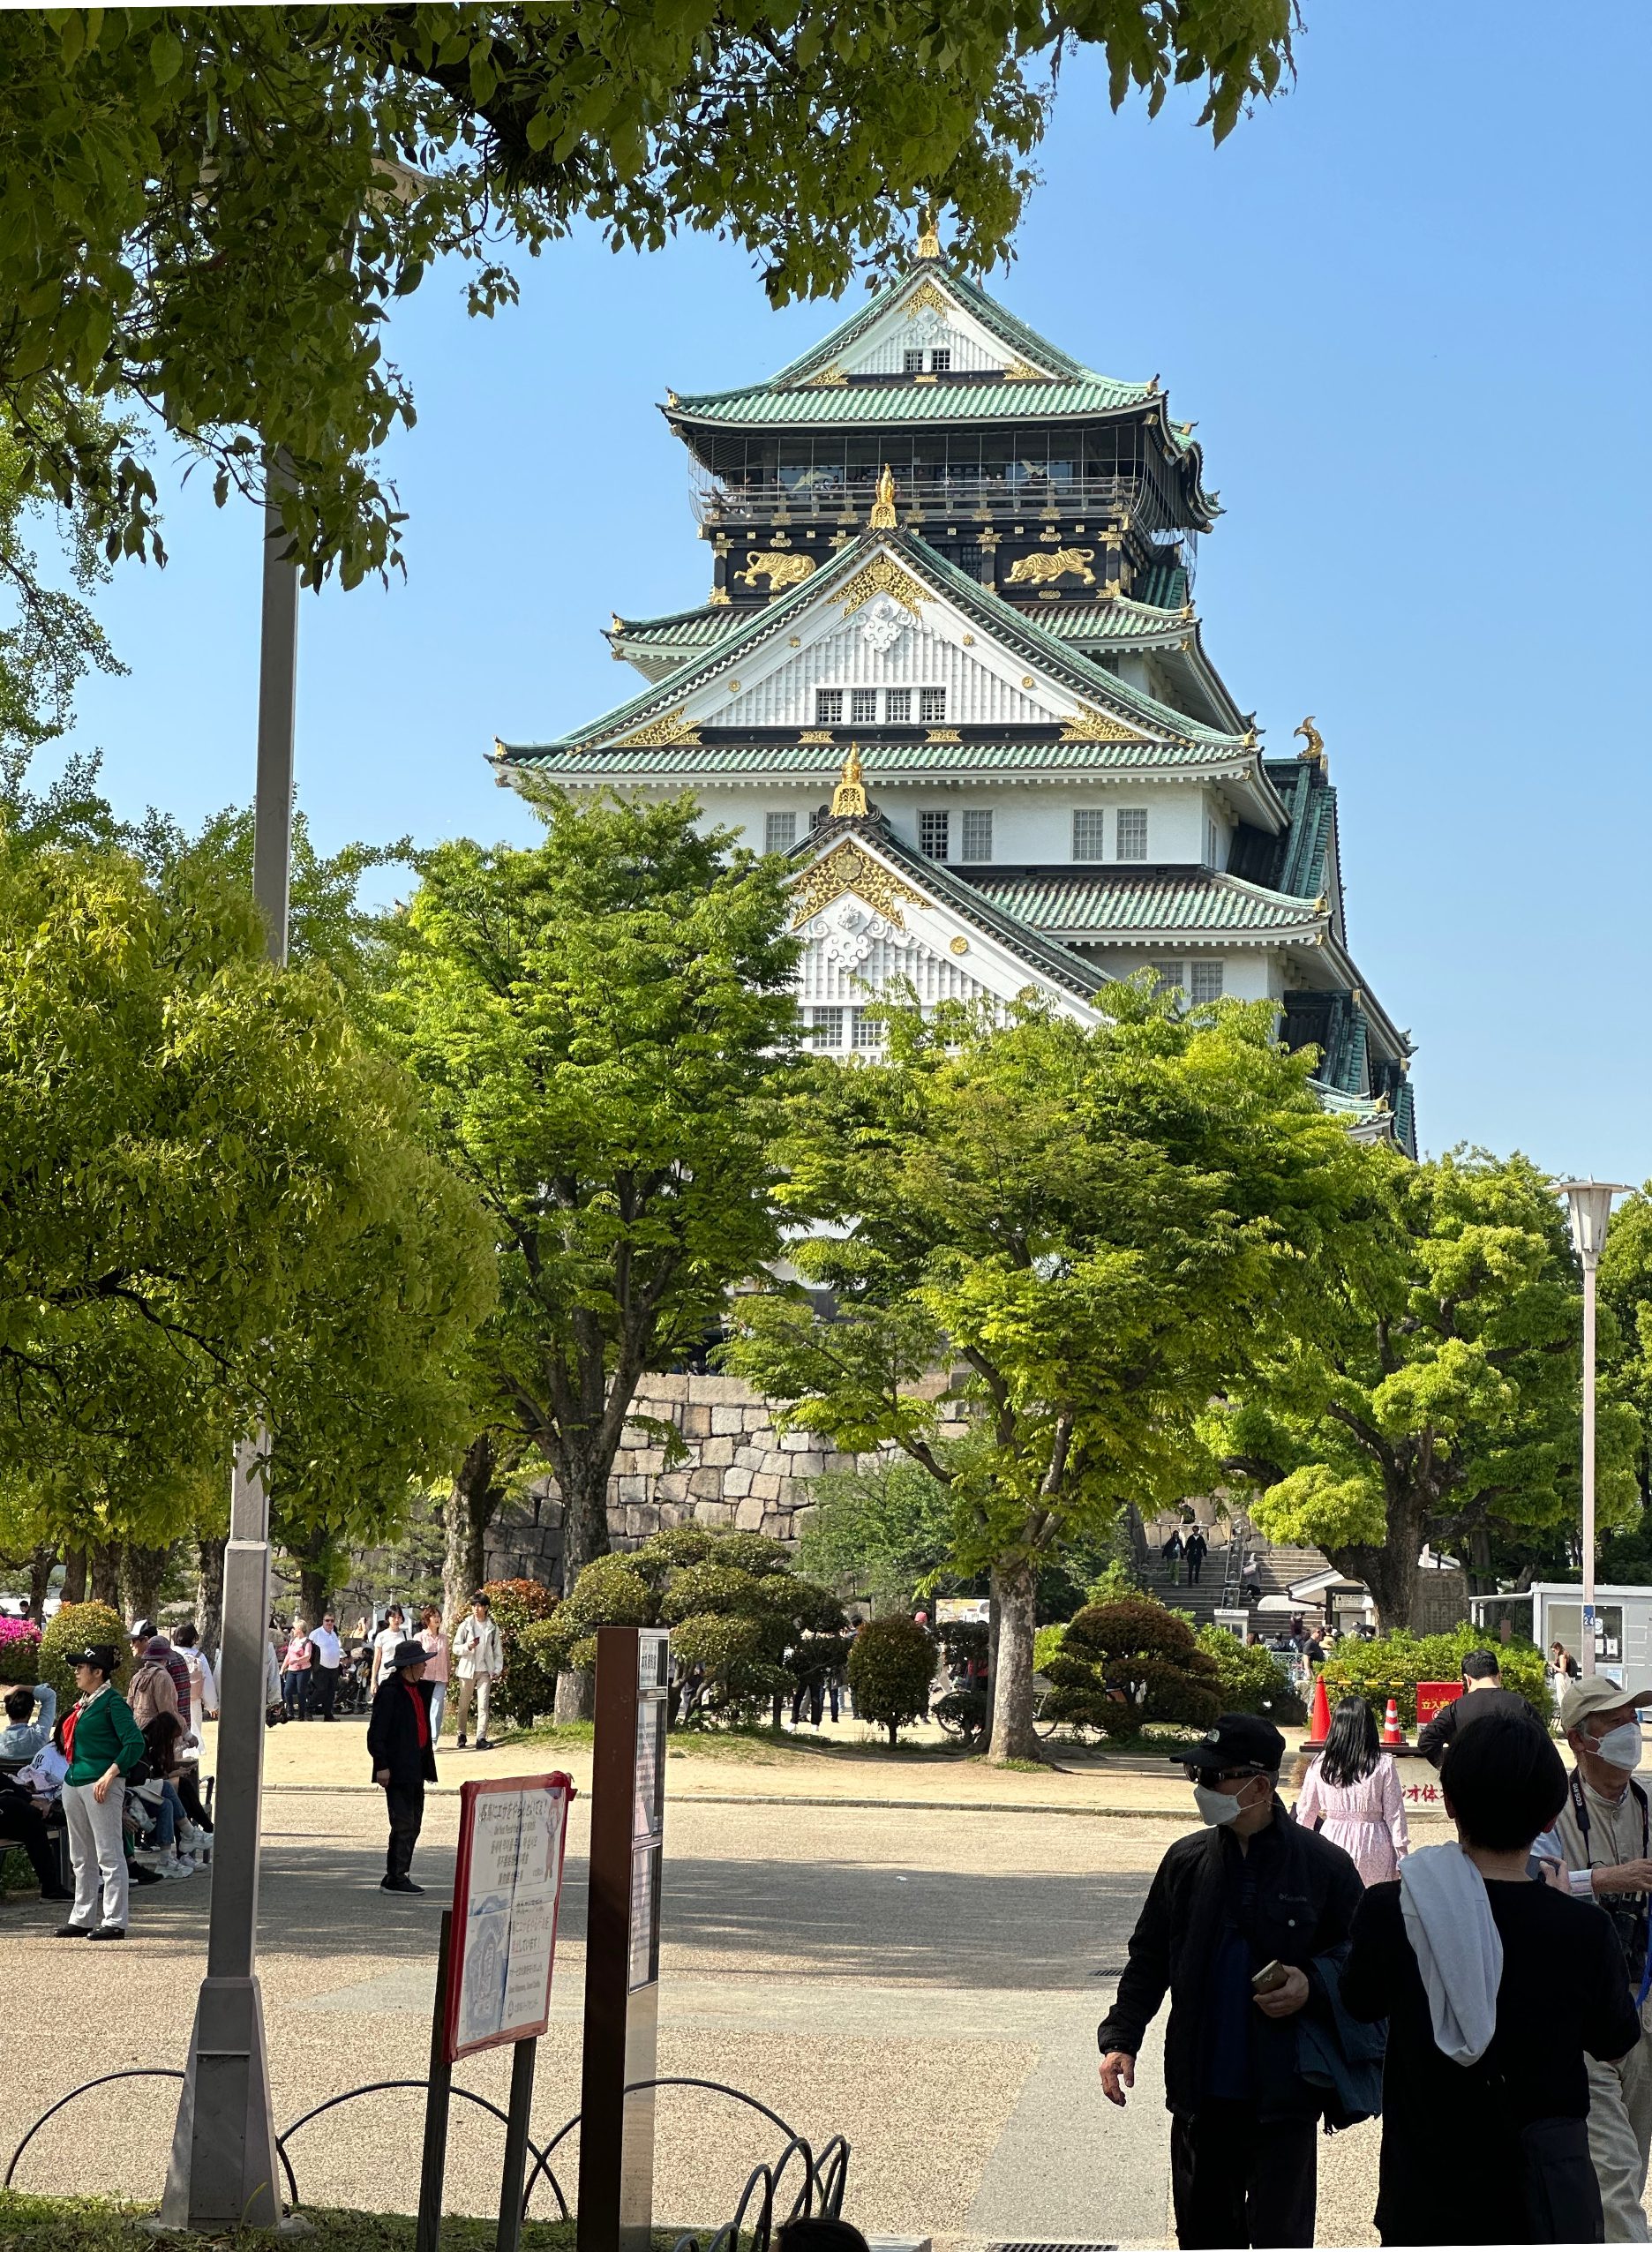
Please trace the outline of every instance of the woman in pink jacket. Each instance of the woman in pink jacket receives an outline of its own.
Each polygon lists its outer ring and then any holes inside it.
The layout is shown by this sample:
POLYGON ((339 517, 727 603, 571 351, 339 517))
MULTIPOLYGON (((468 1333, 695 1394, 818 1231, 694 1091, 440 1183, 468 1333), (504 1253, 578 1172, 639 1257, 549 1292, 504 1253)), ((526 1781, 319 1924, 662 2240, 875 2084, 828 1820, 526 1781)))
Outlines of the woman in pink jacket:
POLYGON ((1394 1880, 1409 1849, 1408 1828, 1395 1760, 1381 1750, 1374 1715, 1363 1698, 1353 1696, 1338 1702, 1323 1751, 1305 1776, 1295 1809, 1297 1822, 1316 1828, 1350 1854, 1366 1886, 1394 1880))

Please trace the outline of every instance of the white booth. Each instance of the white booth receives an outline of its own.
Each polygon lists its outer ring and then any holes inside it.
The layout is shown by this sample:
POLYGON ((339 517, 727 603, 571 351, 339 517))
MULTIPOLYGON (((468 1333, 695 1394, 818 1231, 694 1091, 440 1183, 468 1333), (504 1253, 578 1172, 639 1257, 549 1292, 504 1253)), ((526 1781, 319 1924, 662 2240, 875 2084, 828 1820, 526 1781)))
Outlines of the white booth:
MULTIPOLYGON (((1598 1584, 1596 1589, 1596 1662, 1597 1670, 1621 1682, 1631 1672, 1642 1683, 1652 1678, 1652 1588, 1598 1584)), ((1470 1608, 1476 1623, 1488 1628, 1488 1646, 1495 1648, 1496 1630, 1506 1615, 1523 1625, 1521 1610, 1528 1612, 1529 1638, 1544 1653, 1557 1639, 1575 1656, 1582 1655, 1582 1588, 1576 1583, 1536 1583, 1524 1594, 1472 1596, 1470 1608)))

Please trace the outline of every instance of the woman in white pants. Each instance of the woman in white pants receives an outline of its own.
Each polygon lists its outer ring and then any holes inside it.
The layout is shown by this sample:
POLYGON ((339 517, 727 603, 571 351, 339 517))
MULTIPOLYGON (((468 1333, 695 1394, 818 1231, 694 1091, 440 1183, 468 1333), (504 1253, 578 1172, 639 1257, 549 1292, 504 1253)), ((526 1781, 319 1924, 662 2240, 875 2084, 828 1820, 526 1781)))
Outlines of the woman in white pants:
POLYGON ((125 1775, 145 1755, 146 1745, 129 1707, 111 1684, 119 1660, 111 1646, 90 1646, 71 1659, 79 1697, 61 1725, 62 1748, 70 1763, 61 1794, 75 1885, 74 1904, 56 1936, 124 1939, 128 1910, 128 1880, 122 1831, 125 1775), (101 1919, 93 1924, 101 1893, 101 1919))

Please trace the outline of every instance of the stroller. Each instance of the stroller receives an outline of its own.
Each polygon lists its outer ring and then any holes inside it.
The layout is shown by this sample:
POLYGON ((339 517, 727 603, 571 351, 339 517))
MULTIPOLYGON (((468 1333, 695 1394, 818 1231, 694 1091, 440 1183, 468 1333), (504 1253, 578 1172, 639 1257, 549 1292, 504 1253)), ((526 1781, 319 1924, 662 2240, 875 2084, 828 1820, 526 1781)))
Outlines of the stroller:
POLYGON ((364 1713, 370 1704, 369 1684, 371 1679, 372 1646, 362 1643, 352 1643, 347 1648, 338 1687, 337 1709, 343 1713, 364 1713))

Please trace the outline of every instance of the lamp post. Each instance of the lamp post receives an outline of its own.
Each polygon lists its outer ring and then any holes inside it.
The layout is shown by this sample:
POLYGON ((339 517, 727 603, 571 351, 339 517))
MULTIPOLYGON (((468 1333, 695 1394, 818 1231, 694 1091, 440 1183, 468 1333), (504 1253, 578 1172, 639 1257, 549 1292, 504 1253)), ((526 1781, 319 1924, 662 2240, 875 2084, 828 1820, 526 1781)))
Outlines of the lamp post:
MULTIPOLYGON (((160 2219, 169 2226, 196 2230, 279 2224, 282 2213, 265 2031, 256 1960, 265 1712, 265 1650, 269 1607, 269 1504, 264 1477, 267 1440, 263 1431, 237 1449, 232 1480, 229 1536, 225 1556, 214 1866, 206 1973, 199 1992, 160 2219)), ((278 966, 287 961, 299 569, 290 552, 281 509, 279 462, 272 459, 267 469, 252 890, 266 922, 267 952, 278 966)))
POLYGON ((1589 1180, 1574 1180, 1558 1184, 1556 1193, 1566 1196, 1573 1242, 1582 1267, 1583 1288, 1581 1507, 1582 1592, 1580 1661, 1584 1677, 1592 1676, 1596 1670, 1596 1274, 1616 1195, 1628 1192, 1625 1185, 1589 1180))

